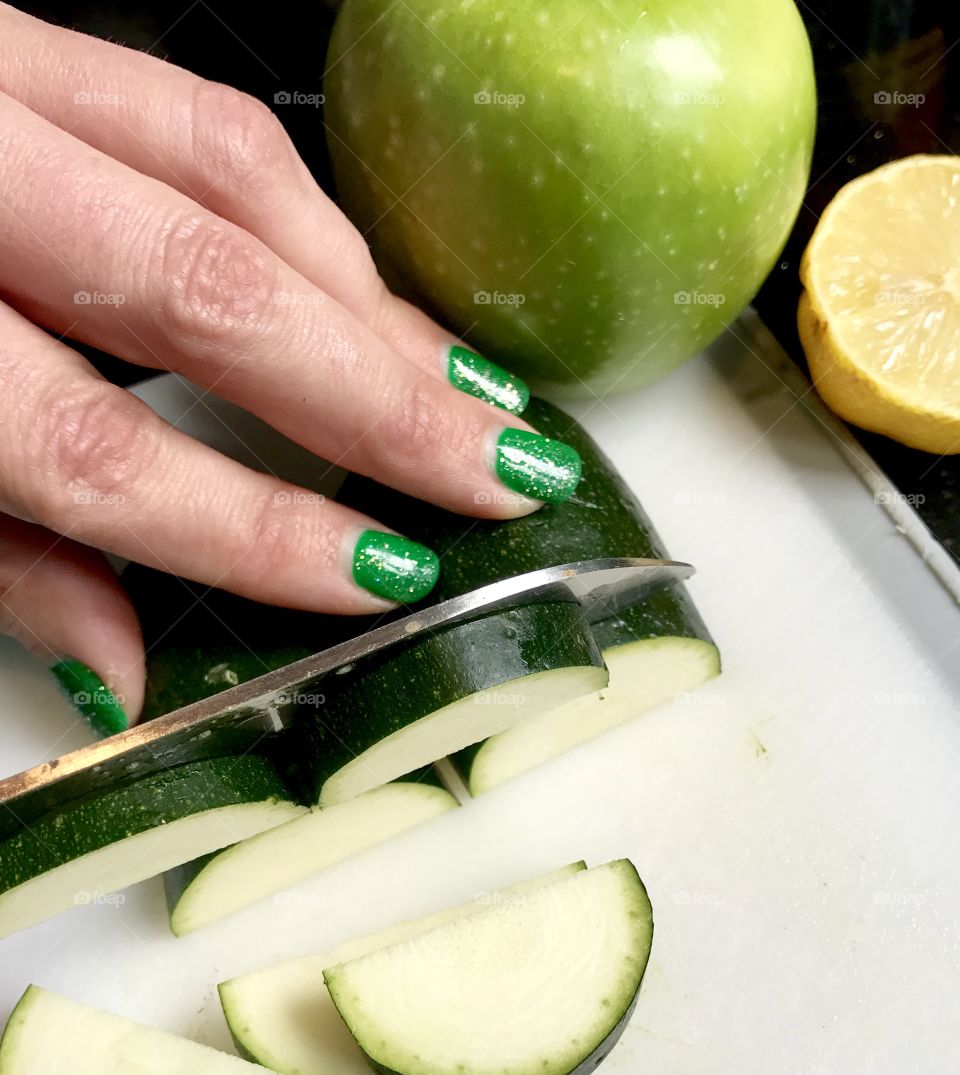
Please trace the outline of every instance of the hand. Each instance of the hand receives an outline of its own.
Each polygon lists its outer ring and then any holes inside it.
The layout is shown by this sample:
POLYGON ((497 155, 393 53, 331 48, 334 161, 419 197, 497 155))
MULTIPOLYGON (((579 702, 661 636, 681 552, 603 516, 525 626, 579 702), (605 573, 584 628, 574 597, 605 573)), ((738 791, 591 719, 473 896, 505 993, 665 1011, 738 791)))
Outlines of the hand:
POLYGON ((144 54, 48 25, 0 4, 0 511, 0 626, 49 660, 74 694, 87 674, 123 703, 93 715, 103 730, 115 730, 139 713, 143 692, 143 648, 134 613, 100 549, 265 602, 320 611, 363 614, 429 591, 438 573, 436 557, 421 545, 384 535, 378 522, 333 503, 292 496, 293 487, 245 468, 175 430, 128 393, 104 380, 62 337, 84 341, 145 367, 175 371, 258 415, 319 456, 453 511, 488 517, 518 516, 572 492, 580 473, 576 453, 558 442, 503 433, 505 429, 533 432, 518 416, 528 395, 523 384, 469 351, 426 316, 387 292, 362 237, 317 187, 271 111, 253 99, 144 54))

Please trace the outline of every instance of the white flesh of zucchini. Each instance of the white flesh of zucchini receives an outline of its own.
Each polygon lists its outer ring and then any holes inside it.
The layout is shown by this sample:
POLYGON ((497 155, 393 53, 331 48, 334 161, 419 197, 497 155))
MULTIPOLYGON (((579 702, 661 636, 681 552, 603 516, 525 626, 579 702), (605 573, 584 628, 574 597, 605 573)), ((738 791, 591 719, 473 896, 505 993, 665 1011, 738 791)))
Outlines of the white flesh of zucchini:
POLYGON ((405 940, 497 904, 515 900, 525 892, 560 881, 586 869, 582 861, 558 869, 547 874, 421 918, 397 924, 371 935, 346 942, 329 952, 303 957, 223 982, 219 988, 224 1012, 233 1037, 243 1054, 283 1075, 370 1075, 369 1064, 340 1017, 323 982, 323 971, 328 967, 405 940))
POLYGON ((295 819, 218 853, 193 879, 171 912, 171 928, 181 936, 293 885, 307 877, 458 806, 457 800, 444 789, 425 783, 392 783, 327 809, 316 808, 295 819))
POLYGON ((509 730, 487 740, 473 760, 468 783, 471 795, 485 792, 572 749, 641 714, 696 688, 720 672, 717 650, 712 644, 698 639, 667 637, 633 642, 604 651, 604 660, 609 671, 609 684, 597 693, 573 699, 553 710, 528 717, 509 730))
POLYGON ((607 683, 607 669, 589 666, 559 668, 532 674, 458 700, 386 737, 341 768, 323 784, 319 805, 328 806, 343 801, 444 757, 476 742, 538 717, 575 698, 593 695, 607 683))
POLYGON ((649 954, 653 923, 646 893, 631 863, 623 859, 582 873, 324 971, 330 995, 355 1038, 376 1067, 403 1075, 446 1075, 458 1072, 483 1075, 567 1075, 594 1065, 615 1042, 634 1003, 649 954))
POLYGON ((99 896, 115 892, 232 843, 243 840, 301 815, 305 809, 289 801, 234 804, 197 813, 122 839, 56 867, 0 894, 0 937, 24 929, 79 904, 88 904, 99 896))
POLYGON ((30 986, 11 1015, 0 1046, 0 1075, 257 1075, 265 1075, 265 1070, 244 1060, 74 1001, 36 986, 30 986))

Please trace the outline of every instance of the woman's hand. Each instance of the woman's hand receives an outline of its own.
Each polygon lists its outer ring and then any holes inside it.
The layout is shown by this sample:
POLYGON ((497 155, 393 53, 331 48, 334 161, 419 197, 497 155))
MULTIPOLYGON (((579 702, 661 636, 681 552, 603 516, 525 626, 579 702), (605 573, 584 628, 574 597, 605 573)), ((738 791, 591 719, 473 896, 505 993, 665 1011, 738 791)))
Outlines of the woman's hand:
POLYGON ((106 381, 63 339, 70 336, 152 369, 171 370, 244 407, 325 459, 457 512, 488 517, 517 516, 570 494, 579 479, 579 459, 568 446, 536 436, 517 415, 528 397, 523 384, 470 352, 423 314, 387 292, 361 236, 315 184, 274 115, 258 101, 143 54, 46 24, 0 4, 0 511, 0 626, 57 665, 58 676, 73 691, 92 668, 106 686, 97 721, 108 731, 123 725, 124 714, 108 700, 113 691, 131 720, 139 713, 143 690, 143 654, 135 614, 98 548, 265 602, 329 612, 366 613, 426 594, 437 577, 437 557, 422 545, 385 535, 376 521, 339 505, 291 495, 291 486, 241 466, 179 432, 131 395, 106 381))

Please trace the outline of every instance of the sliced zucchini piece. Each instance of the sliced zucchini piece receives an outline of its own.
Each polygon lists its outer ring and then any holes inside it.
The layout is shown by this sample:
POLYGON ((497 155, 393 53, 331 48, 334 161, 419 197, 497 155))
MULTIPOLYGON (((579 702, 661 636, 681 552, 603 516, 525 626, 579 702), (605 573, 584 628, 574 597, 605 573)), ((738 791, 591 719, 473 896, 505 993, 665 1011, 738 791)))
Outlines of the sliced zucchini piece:
POLYGON ((168 1075, 264 1075, 264 1069, 219 1051, 74 1001, 32 984, 26 991, 11 1014, 0 1044, 0 1075, 168 1075))
POLYGON ((439 1075, 468 1071, 473 1075, 567 1075, 591 1072, 618 1040, 635 1005, 649 955, 653 930, 652 914, 645 888, 630 861, 622 860, 592 869, 323 971, 330 995, 351 1033, 377 1071, 399 1075, 439 1075))
POLYGON ((288 751, 293 781, 303 788, 304 799, 330 807, 541 713, 571 699, 595 693, 608 682, 606 669, 577 603, 560 601, 523 605, 440 630, 358 666, 355 674, 323 705, 301 717, 280 745, 288 751))
MULTIPOLYGON (((147 712, 152 716, 189 704, 332 644, 340 634, 362 630, 367 620, 326 617, 270 607, 140 567, 131 567, 123 576, 143 622, 148 655, 147 712)), ((458 805, 431 769, 421 769, 398 781, 323 812, 317 807, 274 829, 169 870, 164 878, 173 933, 183 935, 224 917, 458 805)))
POLYGON ((315 807, 299 817, 235 845, 168 871, 164 877, 173 933, 180 936, 225 917, 329 867, 458 806, 457 800, 444 788, 433 770, 422 770, 327 809, 315 807))
POLYGON ((306 956, 226 981, 219 986, 221 1004, 239 1053, 284 1075, 369 1075, 369 1064, 340 1017, 323 982, 324 969, 411 938, 494 905, 512 902, 527 892, 561 881, 587 868, 581 860, 543 875, 418 919, 402 922, 366 937, 354 939, 327 953, 306 956))
MULTIPOLYGON (((378 518, 438 551, 444 569, 431 597, 440 600, 525 571, 585 559, 627 556, 661 559, 670 556, 642 506, 606 455, 572 417, 542 400, 532 399, 523 416, 540 432, 574 446, 584 462, 579 490, 566 503, 545 505, 534 515, 504 522, 476 521, 420 504, 413 511, 410 500, 365 478, 349 477, 337 499, 362 511, 375 511, 378 518)), ((658 592, 613 617, 593 625, 593 633, 610 673, 609 685, 599 693, 569 700, 555 711, 534 715, 491 740, 473 745, 451 759, 472 794, 486 790, 699 685, 720 671, 719 653, 683 584, 658 592)))
POLYGON ((610 678, 609 685, 596 694, 570 701, 551 711, 522 722, 506 732, 490 738, 454 755, 450 760, 472 795, 479 795, 665 703, 715 677, 721 671, 717 648, 706 640, 676 636, 635 640, 603 651, 610 678))
POLYGON ((181 765, 81 800, 67 808, 46 815, 0 843, 0 937, 21 930, 78 904, 88 903, 192 859, 302 815, 306 809, 290 801, 289 792, 270 761, 250 753, 239 757, 207 759, 181 765))

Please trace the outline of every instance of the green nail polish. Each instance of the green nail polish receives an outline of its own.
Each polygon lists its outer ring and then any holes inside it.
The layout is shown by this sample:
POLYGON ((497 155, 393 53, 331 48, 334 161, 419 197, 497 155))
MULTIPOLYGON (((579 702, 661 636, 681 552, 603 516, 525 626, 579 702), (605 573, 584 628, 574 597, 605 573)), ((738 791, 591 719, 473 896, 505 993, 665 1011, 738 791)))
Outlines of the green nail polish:
POLYGON ((106 686, 101 677, 88 666, 78 661, 69 658, 61 661, 50 669, 75 707, 99 735, 106 737, 125 730, 128 726, 127 717, 117 696, 106 686))
POLYGON ((357 584, 371 593, 390 601, 412 603, 425 596, 436 584, 439 574, 439 559, 433 551, 425 546, 398 535, 366 529, 360 536, 355 546, 353 556, 353 578, 357 584))
POLYGON ((510 489, 529 497, 549 503, 560 503, 569 498, 577 487, 581 474, 581 459, 576 450, 562 442, 520 429, 505 428, 497 440, 495 470, 502 483, 510 489))
POLYGON ((451 346, 448 356, 448 378, 454 387, 483 401, 494 405, 514 414, 520 414, 526 407, 531 396, 527 384, 501 367, 469 349, 459 346, 451 346))

